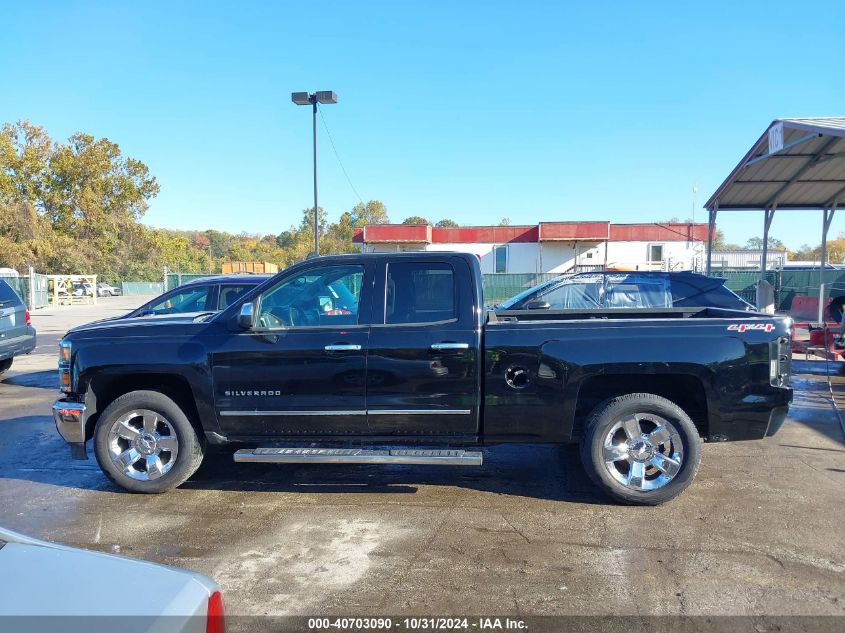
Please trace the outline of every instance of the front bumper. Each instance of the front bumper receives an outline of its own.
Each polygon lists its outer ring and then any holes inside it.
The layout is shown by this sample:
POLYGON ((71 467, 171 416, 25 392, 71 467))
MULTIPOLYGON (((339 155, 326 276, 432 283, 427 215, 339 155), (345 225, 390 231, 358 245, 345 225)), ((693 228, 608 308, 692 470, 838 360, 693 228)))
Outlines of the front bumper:
POLYGON ((72 457, 76 459, 87 459, 85 430, 86 424, 86 407, 83 403, 75 402, 65 398, 54 403, 52 407, 53 416, 56 427, 62 438, 70 445, 72 457))

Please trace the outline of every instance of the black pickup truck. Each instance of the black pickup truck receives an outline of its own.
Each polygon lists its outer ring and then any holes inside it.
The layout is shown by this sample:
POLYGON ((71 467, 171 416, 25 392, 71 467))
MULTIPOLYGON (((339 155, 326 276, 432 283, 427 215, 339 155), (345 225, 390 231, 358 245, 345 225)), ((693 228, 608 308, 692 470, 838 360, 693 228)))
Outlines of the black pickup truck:
POLYGON ((479 446, 506 443, 580 443, 583 463, 593 480, 612 497, 624 503, 658 504, 674 497, 690 484, 700 463, 700 441, 755 440, 774 434, 785 420, 793 392, 789 385, 791 321, 779 317, 715 308, 621 309, 484 312, 479 261, 470 254, 428 252, 330 256, 308 260, 277 274, 219 313, 152 317, 95 323, 71 330, 60 343, 60 383, 66 396, 52 407, 57 427, 76 458, 87 459, 86 442, 91 439, 100 467, 112 481, 130 491, 156 493, 178 486, 197 470, 208 444, 236 444, 235 461, 290 463, 376 463, 480 465, 479 446))

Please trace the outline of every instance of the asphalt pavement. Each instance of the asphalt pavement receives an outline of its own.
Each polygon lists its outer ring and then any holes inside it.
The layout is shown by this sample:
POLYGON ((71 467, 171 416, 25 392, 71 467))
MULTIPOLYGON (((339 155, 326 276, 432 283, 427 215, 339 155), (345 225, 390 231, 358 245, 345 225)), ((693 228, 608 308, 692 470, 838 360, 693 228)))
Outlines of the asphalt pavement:
MULTIPOLYGON (((222 585, 228 614, 331 615, 428 614, 765 616, 802 615, 841 616, 828 622, 836 631, 845 615, 845 439, 826 379, 824 362, 795 362, 796 399, 785 427, 774 437, 761 441, 705 445, 701 469, 694 484, 677 500, 655 508, 616 506, 600 495, 583 474, 574 449, 547 446, 501 447, 485 450, 483 467, 362 466, 234 464, 230 451, 214 451, 194 478, 175 491, 152 497, 118 491, 100 472, 95 461, 72 461, 50 418, 50 405, 58 395, 55 367, 58 338, 72 325, 117 314, 143 302, 145 297, 104 298, 99 305, 50 308, 32 314, 40 342, 34 354, 17 360, 0 385, 0 526, 61 543, 155 561, 202 572, 222 585)), ((845 377, 836 377, 833 390, 845 400, 845 377)))

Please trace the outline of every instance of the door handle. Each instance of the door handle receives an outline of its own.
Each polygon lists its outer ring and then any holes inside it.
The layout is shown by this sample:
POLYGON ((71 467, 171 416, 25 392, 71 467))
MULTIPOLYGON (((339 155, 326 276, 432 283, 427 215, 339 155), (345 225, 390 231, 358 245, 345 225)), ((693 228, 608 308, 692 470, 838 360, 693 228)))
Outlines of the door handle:
POLYGON ((443 343, 435 343, 430 346, 432 350, 437 351, 462 350, 465 350, 469 348, 469 344, 467 343, 441 342, 443 343))
POLYGON ((334 344, 330 345, 327 345, 323 348, 327 351, 357 351, 361 350, 361 345, 355 344, 334 344))

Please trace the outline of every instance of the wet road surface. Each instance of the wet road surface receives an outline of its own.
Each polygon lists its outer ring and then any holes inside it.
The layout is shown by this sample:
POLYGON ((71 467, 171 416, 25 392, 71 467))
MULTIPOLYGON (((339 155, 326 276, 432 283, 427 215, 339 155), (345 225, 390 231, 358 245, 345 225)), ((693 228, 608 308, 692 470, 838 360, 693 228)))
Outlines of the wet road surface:
MULTIPOLYGON (((0 525, 57 542, 174 565, 205 573, 222 585, 229 614, 495 614, 736 615, 845 615, 845 440, 820 363, 795 363, 797 395, 789 421, 777 436, 756 442, 705 445, 701 469, 694 484, 677 500, 657 508, 617 507, 598 494, 582 472, 574 448, 502 446, 485 451, 481 468, 401 466, 358 466, 234 464, 230 451, 215 451, 184 487, 160 496, 121 493, 100 472, 95 461, 72 461, 49 416, 49 406, 56 397, 55 343, 68 326, 117 313, 143 299, 115 298, 96 306, 37 311, 33 317, 42 344, 33 356, 18 360, 0 386, 0 525)), ((839 386, 845 402, 845 377, 839 386)))

